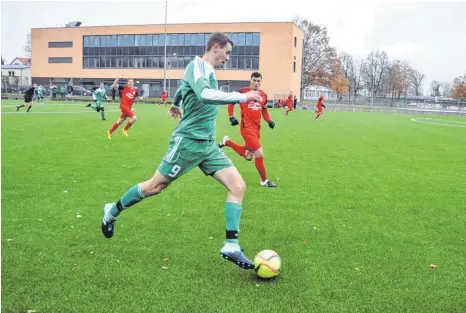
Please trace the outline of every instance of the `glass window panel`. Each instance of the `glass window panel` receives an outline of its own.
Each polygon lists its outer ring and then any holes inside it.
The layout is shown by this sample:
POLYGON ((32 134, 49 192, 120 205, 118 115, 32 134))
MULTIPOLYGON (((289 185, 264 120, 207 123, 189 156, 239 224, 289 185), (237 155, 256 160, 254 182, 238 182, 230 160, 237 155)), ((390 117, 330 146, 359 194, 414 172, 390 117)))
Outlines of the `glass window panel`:
POLYGON ((146 46, 150 46, 154 45, 152 43, 152 35, 146 35, 146 46))
POLYGON ((181 34, 180 34, 178 38, 178 46, 184 46, 185 42, 185 35, 181 34))
POLYGON ((245 53, 245 46, 239 46, 238 49, 238 55, 244 55, 245 53))
POLYGON ((191 60, 191 57, 187 56, 185 56, 184 59, 184 67, 187 67, 191 60))
POLYGON ((260 46, 260 33, 253 33, 253 46, 260 46))
POLYGON ((248 45, 247 47, 246 45, 245 51, 245 55, 252 55, 253 53, 253 47, 248 45))
POLYGON ((129 68, 138 67, 136 66, 137 64, 137 60, 134 60, 137 58, 133 57, 129 57, 128 60, 128 66, 129 68))
POLYGON ((197 37, 197 46, 205 46, 206 42, 204 40, 204 34, 198 34, 197 37))
POLYGON ((147 39, 145 35, 140 35, 140 46, 147 46, 147 39))
POLYGON ((116 58, 114 57, 112 57, 110 58, 111 62, 111 66, 109 67, 113 68, 116 68, 116 58))
POLYGON ((150 54, 148 53, 148 49, 150 49, 150 47, 141 47, 141 55, 146 55, 150 54))
POLYGON ((202 46, 198 46, 197 48, 196 46, 196 55, 198 56, 202 56, 204 53, 204 49, 206 49, 202 46))
POLYGON ((129 47, 123 47, 123 53, 125 56, 129 55, 129 47))
POLYGON ((83 66, 84 68, 88 68, 89 66, 89 59, 87 58, 83 58, 83 66))
POLYGON ((184 46, 183 49, 183 55, 190 55, 190 47, 188 46, 184 46))
POLYGON ((100 47, 100 36, 94 36, 95 42, 95 47, 100 47))
POLYGON ((245 68, 248 69, 252 69, 252 57, 245 57, 245 68))
POLYGON ((117 47, 117 55, 123 55, 123 47, 117 47))
POLYGON ((259 46, 253 46, 253 49, 252 54, 256 56, 260 55, 259 54, 260 48, 259 46))
POLYGON ((241 57, 238 57, 238 69, 244 69, 245 67, 245 61, 243 56, 239 56, 241 57))
POLYGON ((190 46, 191 38, 191 34, 185 34, 184 36, 185 40, 184 42, 185 46, 190 46))
POLYGON ((139 57, 138 60, 139 64, 139 68, 145 68, 145 58, 143 57, 139 57))
POLYGON ((259 69, 259 58, 257 57, 253 57, 252 60, 252 69, 259 69))
POLYGON ((232 50, 232 55, 238 55, 238 46, 235 45, 232 50))
POLYGON ((196 48, 198 48, 194 46, 190 46, 190 51, 189 55, 191 55, 195 56, 196 54, 196 48))
POLYGON ((235 46, 239 45, 238 38, 238 33, 232 33, 232 38, 231 38, 234 43, 235 46))
POLYGON ((152 58, 150 57, 145 57, 145 67, 148 68, 152 68, 152 58))
POLYGON ((85 47, 83 49, 83 55, 85 56, 89 55, 89 48, 85 47))
POLYGON ((246 46, 252 46, 253 42, 253 34, 251 33, 247 33, 246 36, 246 46))
POLYGON ((165 35, 164 34, 160 34, 159 37, 159 46, 164 46, 165 39, 165 35))
POLYGON ((135 46, 140 46, 141 44, 141 36, 139 35, 135 35, 135 46))
POLYGON ((88 47, 89 45, 89 41, 88 36, 83 36, 83 45, 84 47, 88 47))
POLYGON ((196 46, 197 34, 191 34, 191 37, 190 46, 196 46))
POLYGON ((98 68, 100 68, 100 58, 94 58, 95 63, 95 67, 98 68))
POLYGON ((230 56, 230 61, 227 63, 230 63, 229 67, 233 69, 237 69, 238 67, 238 57, 234 56, 232 56, 231 58, 230 56))
POLYGON ((171 34, 167 34, 167 40, 166 44, 167 46, 171 46, 172 36, 171 34))
POLYGON ((153 46, 158 46, 159 44, 159 36, 160 35, 156 34, 152 36, 153 40, 153 46))
POLYGON ((114 47, 118 46, 118 36, 116 35, 112 35, 111 38, 111 43, 112 47, 114 47))
POLYGON ((132 35, 127 35, 128 37, 128 46, 134 46, 134 37, 136 36, 132 35))
POLYGON ((246 42, 246 37, 245 33, 239 33, 238 40, 238 46, 245 46, 246 42))
POLYGON ((158 57, 152 57, 152 67, 154 68, 158 68, 158 64, 159 60, 158 62, 158 57))

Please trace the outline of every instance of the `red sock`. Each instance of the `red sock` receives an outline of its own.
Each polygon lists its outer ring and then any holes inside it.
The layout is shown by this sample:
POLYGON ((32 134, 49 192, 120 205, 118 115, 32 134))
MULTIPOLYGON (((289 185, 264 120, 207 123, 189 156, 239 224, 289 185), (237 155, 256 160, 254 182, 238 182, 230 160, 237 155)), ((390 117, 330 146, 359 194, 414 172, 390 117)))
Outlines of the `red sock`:
POLYGON ((258 158, 257 156, 255 159, 255 164, 261 178, 262 182, 266 181, 267 179, 266 169, 265 168, 264 161, 263 157, 258 158))
POLYGON ((318 113, 315 119, 316 121, 321 115, 321 113, 318 113))
POLYGON ((112 127, 109 131, 111 133, 113 133, 119 126, 120 125, 116 122, 115 122, 112 127))
POLYGON ((124 130, 127 130, 132 126, 133 122, 132 124, 130 120, 126 125, 125 124, 124 130))
POLYGON ((244 146, 240 146, 240 145, 235 143, 230 140, 229 140, 225 142, 225 146, 226 145, 230 147, 241 156, 244 157, 245 157, 246 153, 246 150, 244 146))

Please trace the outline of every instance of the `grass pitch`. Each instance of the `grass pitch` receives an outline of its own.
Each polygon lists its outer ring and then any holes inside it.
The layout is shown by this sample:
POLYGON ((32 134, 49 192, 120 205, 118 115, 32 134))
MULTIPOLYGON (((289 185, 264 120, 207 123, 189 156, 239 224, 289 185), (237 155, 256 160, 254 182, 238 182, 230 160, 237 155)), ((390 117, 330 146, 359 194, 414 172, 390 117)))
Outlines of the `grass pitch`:
MULTIPOLYGON (((177 123, 166 116, 167 108, 135 104, 138 121, 130 130, 130 137, 126 138, 117 130, 111 142, 104 134, 119 114, 117 105, 106 105, 108 121, 100 121, 100 115, 78 103, 37 105, 28 113, 16 113, 16 101, 2 101, 2 312, 187 312, 466 312, 465 272, 466 206, 466 126, 466 118, 429 116, 431 124, 412 121, 410 116, 373 113, 326 112, 316 124, 310 111, 294 111, 286 118, 283 110, 271 108, 270 112, 277 125, 272 131, 263 123, 262 138, 268 175, 280 186, 276 189, 261 188, 254 163, 244 161, 231 149, 226 150, 248 184, 241 223, 240 242, 250 259, 262 249, 274 249, 282 257, 282 272, 276 280, 265 282, 257 280, 253 272, 240 269, 219 257, 225 228, 224 207, 226 192, 222 186, 196 169, 182 177, 160 195, 146 200, 122 213, 117 223, 114 239, 106 240, 100 232, 103 203, 115 201, 129 188, 152 175, 167 150, 170 136, 177 123)), ((241 141, 239 127, 230 127, 226 110, 221 108, 217 124, 217 139, 227 134, 235 141, 241 141)))

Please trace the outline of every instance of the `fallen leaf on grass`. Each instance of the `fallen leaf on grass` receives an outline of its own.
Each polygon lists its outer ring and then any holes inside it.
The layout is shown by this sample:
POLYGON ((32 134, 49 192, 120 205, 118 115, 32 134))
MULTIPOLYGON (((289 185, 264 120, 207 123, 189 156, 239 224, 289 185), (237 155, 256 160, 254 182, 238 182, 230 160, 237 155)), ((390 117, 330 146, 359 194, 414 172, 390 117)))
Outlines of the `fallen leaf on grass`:
POLYGON ((207 238, 210 240, 211 240, 214 238, 212 237, 207 238))
POLYGON ((168 258, 165 258, 161 260, 165 261, 168 261, 170 259, 168 258))
POLYGON ((361 268, 355 267, 354 270, 359 271, 360 269, 361 268))
POLYGON ((14 241, 14 239, 7 239, 8 242, 14 241))
POLYGON ((165 266, 162 266, 162 268, 163 270, 167 270, 169 268, 165 266))
POLYGON ((429 267, 430 268, 438 268, 438 266, 434 264, 430 264, 429 267))
POLYGON ((82 217, 80 213, 78 211, 76 215, 77 218, 81 218, 82 217))

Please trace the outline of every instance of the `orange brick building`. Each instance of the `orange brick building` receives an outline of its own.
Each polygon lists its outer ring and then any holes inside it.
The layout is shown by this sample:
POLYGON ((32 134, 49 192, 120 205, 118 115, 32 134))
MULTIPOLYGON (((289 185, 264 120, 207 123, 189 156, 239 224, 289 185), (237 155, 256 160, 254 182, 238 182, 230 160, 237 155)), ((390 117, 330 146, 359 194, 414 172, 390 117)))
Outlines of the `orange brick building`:
MULTIPOLYGON (((165 53, 165 24, 150 25, 76 27, 50 28, 35 28, 31 30, 31 39, 32 61, 31 67, 32 81, 40 84, 63 83, 91 87, 103 82, 108 85, 116 77, 134 78, 138 86, 153 95, 158 95, 163 88, 165 53)), ((175 92, 186 66, 194 56, 203 54, 208 36, 213 32, 219 31, 228 34, 235 44, 230 60, 223 68, 216 70, 220 89, 227 91, 231 91, 244 87, 248 83, 250 75, 254 70, 263 74, 263 89, 270 97, 287 94, 291 91, 299 97, 301 78, 301 69, 303 33, 293 22, 280 22, 278 23, 226 23, 204 24, 167 24, 167 56, 166 83, 171 95, 175 92)))

